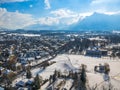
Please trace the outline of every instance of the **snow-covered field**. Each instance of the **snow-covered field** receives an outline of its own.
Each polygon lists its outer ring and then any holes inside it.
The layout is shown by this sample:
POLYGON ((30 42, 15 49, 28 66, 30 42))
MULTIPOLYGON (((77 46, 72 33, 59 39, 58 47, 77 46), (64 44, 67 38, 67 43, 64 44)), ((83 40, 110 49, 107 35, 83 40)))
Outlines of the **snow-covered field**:
MULTIPOLYGON (((39 74, 41 77, 42 75, 43 80, 48 79, 49 79, 50 75, 53 75, 54 71, 57 70, 61 71, 63 74, 67 74, 68 72, 68 71, 80 69, 81 64, 83 64, 87 65, 87 73, 88 83, 90 87, 94 87, 97 84, 99 88, 104 85, 106 86, 110 83, 116 88, 118 88, 115 90, 120 90, 120 68, 119 70, 120 64, 120 60, 118 59, 113 59, 115 60, 108 58, 98 58, 85 56, 79 55, 75 55, 61 54, 63 55, 58 55, 57 57, 50 61, 50 62, 54 61, 57 62, 49 66, 44 69, 40 68, 38 68, 31 70, 33 78, 34 76, 35 78, 36 74, 39 74), (103 64, 104 66, 104 63, 108 63, 110 66, 110 78, 111 76, 110 82, 105 82, 104 79, 104 74, 96 73, 94 71, 94 66, 96 65, 103 64)), ((67 80, 69 81, 66 81, 66 85, 63 87, 69 86, 69 83, 71 87, 71 80, 67 80)), ((41 88, 45 88, 46 84, 44 87, 41 88)), ((47 85, 49 84, 47 83, 46 83, 47 85)))
POLYGON ((94 66, 97 65, 107 63, 110 65, 110 71, 111 83, 114 87, 119 88, 118 90, 120 90, 120 69, 119 70, 120 64, 120 60, 118 59, 113 60, 112 58, 110 61, 110 58, 100 58, 90 57, 79 55, 72 55, 62 54, 64 55, 59 55, 54 59, 51 61, 56 61, 56 63, 48 67, 43 71, 41 71, 37 69, 32 72, 40 73, 38 74, 41 76, 45 79, 45 78, 49 78, 49 76, 53 74, 54 70, 59 70, 64 73, 67 73, 67 71, 72 70, 79 69, 81 64, 83 64, 87 65, 87 74, 89 86, 92 87, 96 85, 96 84, 100 86, 103 86, 101 85, 105 84, 109 82, 104 82, 104 75, 99 73, 94 73, 94 66))
POLYGON ((29 37, 33 37, 42 36, 39 34, 22 34, 14 33, 10 33, 12 34, 7 34, 11 36, 11 35, 22 36, 29 37))
POLYGON ((77 68, 80 68, 80 65, 83 64, 87 65, 87 72, 88 70, 87 75, 90 87, 92 87, 96 85, 96 84, 100 86, 104 84, 106 84, 106 82, 102 82, 105 80, 103 79, 104 75, 103 74, 97 73, 95 75, 94 70, 94 66, 96 65, 103 64, 104 66, 104 63, 108 63, 110 66, 110 71, 111 83, 115 88, 119 88, 117 89, 120 90, 120 68, 119 70, 120 64, 120 59, 113 59, 115 60, 108 58, 100 58, 90 57, 78 55, 61 55, 59 56, 54 60, 58 60, 59 62, 59 59, 64 57, 64 59, 65 57, 67 61, 68 60, 67 57, 71 59, 70 60, 73 66, 77 68))

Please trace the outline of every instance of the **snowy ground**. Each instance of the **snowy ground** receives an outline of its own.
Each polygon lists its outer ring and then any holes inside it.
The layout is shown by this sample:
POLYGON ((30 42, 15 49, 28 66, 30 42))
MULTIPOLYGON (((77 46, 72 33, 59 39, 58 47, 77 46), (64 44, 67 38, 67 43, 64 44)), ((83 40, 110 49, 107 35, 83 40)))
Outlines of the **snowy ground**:
MULTIPOLYGON (((57 57, 50 61, 55 61, 57 62, 47 67, 43 70, 42 68, 38 68, 31 70, 33 77, 35 77, 37 73, 38 74, 44 79, 48 79, 50 76, 51 74, 52 76, 55 70, 60 70, 63 74, 67 74, 69 72, 67 71, 79 69, 81 64, 83 64, 87 65, 87 71, 88 83, 90 87, 92 87, 96 85, 97 84, 99 89, 102 85, 108 86, 109 83, 110 83, 117 89, 115 90, 120 90, 120 68, 119 70, 120 64, 120 60, 118 59, 113 60, 112 58, 110 61, 110 58, 97 58, 85 56, 79 55, 73 55, 61 54, 63 55, 58 55, 57 57), (104 64, 104 63, 108 63, 110 66, 110 75, 111 79, 110 82, 105 82, 104 81, 104 75, 99 73, 95 73, 94 71, 94 67, 95 65, 104 64)), ((71 82, 73 81, 70 80, 66 81, 66 83, 64 87, 66 87, 71 86, 71 82)), ((46 83, 46 85, 42 87, 42 89, 49 84, 50 83, 46 83)), ((100 88, 99 90, 101 90, 100 88)))
MULTIPOLYGON (((94 73, 94 66, 96 65, 103 64, 104 66, 104 63, 108 63, 110 66, 110 73, 111 81, 110 81, 112 85, 120 90, 120 68, 119 70, 120 64, 120 60, 118 59, 112 60, 114 59, 106 58, 97 58, 85 56, 77 55, 67 55, 63 54, 65 55, 60 55, 53 60, 58 62, 62 61, 63 62, 69 62, 70 65, 69 66, 79 69, 81 64, 83 64, 87 65, 87 72, 88 70, 87 75, 90 87, 92 87, 96 85, 96 84, 99 85, 100 88, 103 84, 108 84, 108 82, 104 82, 104 75, 99 73, 94 73)), ((61 67, 61 71, 63 68, 65 67, 61 67)))
POLYGON ((87 65, 87 75, 90 87, 92 87, 96 85, 96 84, 99 85, 100 88, 103 84, 107 84, 109 82, 104 82, 104 75, 99 73, 94 73, 94 66, 97 65, 107 63, 111 66, 110 67, 111 71, 110 69, 111 84, 115 87, 120 89, 120 85, 119 87, 120 81, 120 68, 119 70, 120 64, 120 60, 118 59, 113 60, 112 58, 110 61, 110 58, 97 58, 85 56, 77 55, 72 55, 62 54, 64 55, 59 55, 54 59, 51 61, 56 61, 56 63, 48 67, 43 71, 39 73, 42 77, 43 75, 43 78, 49 78, 50 75, 53 74, 53 73, 55 69, 58 70, 59 70, 64 73, 67 73, 67 71, 72 70, 79 69, 81 64, 83 64, 87 65))

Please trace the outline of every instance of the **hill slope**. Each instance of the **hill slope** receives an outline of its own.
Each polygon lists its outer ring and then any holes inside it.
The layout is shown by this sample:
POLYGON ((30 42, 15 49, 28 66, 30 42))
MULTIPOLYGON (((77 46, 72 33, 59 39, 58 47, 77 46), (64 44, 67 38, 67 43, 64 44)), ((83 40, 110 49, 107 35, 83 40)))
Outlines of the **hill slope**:
POLYGON ((77 30, 120 30, 120 15, 115 14, 117 15, 109 15, 97 13, 95 13, 93 14, 92 15, 85 18, 81 21, 80 21, 77 23, 71 26, 70 29, 77 30))

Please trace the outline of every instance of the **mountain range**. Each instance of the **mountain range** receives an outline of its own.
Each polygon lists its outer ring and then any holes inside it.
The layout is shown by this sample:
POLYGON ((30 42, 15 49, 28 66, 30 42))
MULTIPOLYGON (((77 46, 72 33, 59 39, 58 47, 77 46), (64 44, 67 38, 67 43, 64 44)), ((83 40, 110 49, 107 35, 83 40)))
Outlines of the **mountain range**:
POLYGON ((85 17, 84 19, 80 20, 76 23, 72 25, 68 26, 60 27, 62 26, 42 26, 38 24, 33 25, 26 28, 27 29, 35 29, 40 30, 38 29, 47 30, 57 30, 55 29, 60 30, 58 29, 63 30, 120 30, 120 14, 115 14, 111 15, 99 13, 96 12, 94 13, 90 16, 85 17))
POLYGON ((43 25, 43 26, 39 24, 35 24, 24 28, 26 30, 91 30, 89 31, 96 30, 104 30, 102 31, 106 30, 104 31, 109 30, 120 30, 120 14, 115 14, 111 15, 100 13, 94 12, 96 13, 91 14, 93 15, 87 16, 83 19, 78 21, 78 22, 68 26, 67 25, 65 26, 66 25, 62 26, 64 25, 51 26, 43 25))
POLYGON ((96 13, 94 13, 90 16, 88 16, 81 21, 80 21, 77 23, 71 26, 70 25, 70 29, 77 30, 120 30, 120 15, 118 14, 110 15, 98 13, 94 12, 96 13))

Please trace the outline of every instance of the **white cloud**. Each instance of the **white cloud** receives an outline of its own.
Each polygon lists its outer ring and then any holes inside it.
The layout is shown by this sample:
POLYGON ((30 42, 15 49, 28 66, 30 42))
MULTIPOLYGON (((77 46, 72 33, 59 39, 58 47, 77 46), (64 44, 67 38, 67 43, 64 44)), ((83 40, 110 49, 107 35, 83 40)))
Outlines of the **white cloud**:
POLYGON ((27 26, 31 25, 35 23, 35 19, 33 18, 32 17, 30 14, 24 14, 17 12, 19 11, 15 12, 9 12, 4 8, 0 8, 0 27, 6 27, 4 28, 14 29, 23 28, 27 26))
POLYGON ((92 0, 92 3, 91 1, 90 5, 92 9, 92 10, 97 11, 95 10, 99 11, 97 10, 101 11, 105 11, 105 10, 110 12, 119 11, 120 10, 119 3, 120 5, 120 0, 92 0))
POLYGON ((116 3, 120 2, 119 0, 93 0, 91 4, 105 4, 116 3))
POLYGON ((67 25, 72 25, 70 24, 77 23, 78 21, 82 21, 86 16, 89 16, 93 14, 92 12, 86 12, 84 13, 79 13, 68 21, 67 25))
POLYGON ((108 11, 102 11, 104 12, 100 12, 108 15, 120 14, 120 11, 113 12, 111 11, 112 12, 108 11))
POLYGON ((20 2, 29 1, 27 0, 0 0, 0 3, 5 3, 16 2, 20 2))
POLYGON ((24 14, 20 13, 17 9, 16 12, 9 12, 4 8, 0 8, 0 27, 11 29, 15 29, 24 28, 28 26, 36 24, 43 25, 54 26, 59 24, 59 19, 55 17, 49 17, 51 16, 38 18, 36 19, 31 16, 33 15, 28 14, 24 14))
POLYGON ((61 27, 64 26, 66 26, 76 23, 81 20, 87 16, 89 16, 93 13, 89 12, 85 13, 80 13, 74 12, 68 9, 57 9, 59 10, 52 11, 50 12, 50 16, 46 17, 42 17, 38 19, 37 23, 41 25, 45 25, 52 26, 61 25, 61 27))
POLYGON ((76 16, 76 12, 75 14, 73 11, 66 9, 57 9, 59 10, 51 11, 51 14, 55 15, 56 17, 63 18, 68 17, 72 17, 76 16))
POLYGON ((51 8, 49 0, 44 0, 45 5, 45 9, 50 9, 51 8))
POLYGON ((42 25, 47 25, 52 26, 50 25, 55 25, 59 24, 59 19, 52 17, 42 17, 44 18, 39 18, 38 23, 42 25))
POLYGON ((70 25, 74 23, 76 23, 80 20, 81 20, 85 17, 91 15, 91 13, 80 13, 74 12, 68 9, 59 9, 57 10, 49 12, 52 14, 52 15, 58 19, 59 19, 60 23, 66 25, 70 25))
POLYGON ((101 10, 97 9, 99 10, 96 10, 96 12, 105 14, 110 15, 120 14, 120 11, 113 11, 101 10))

